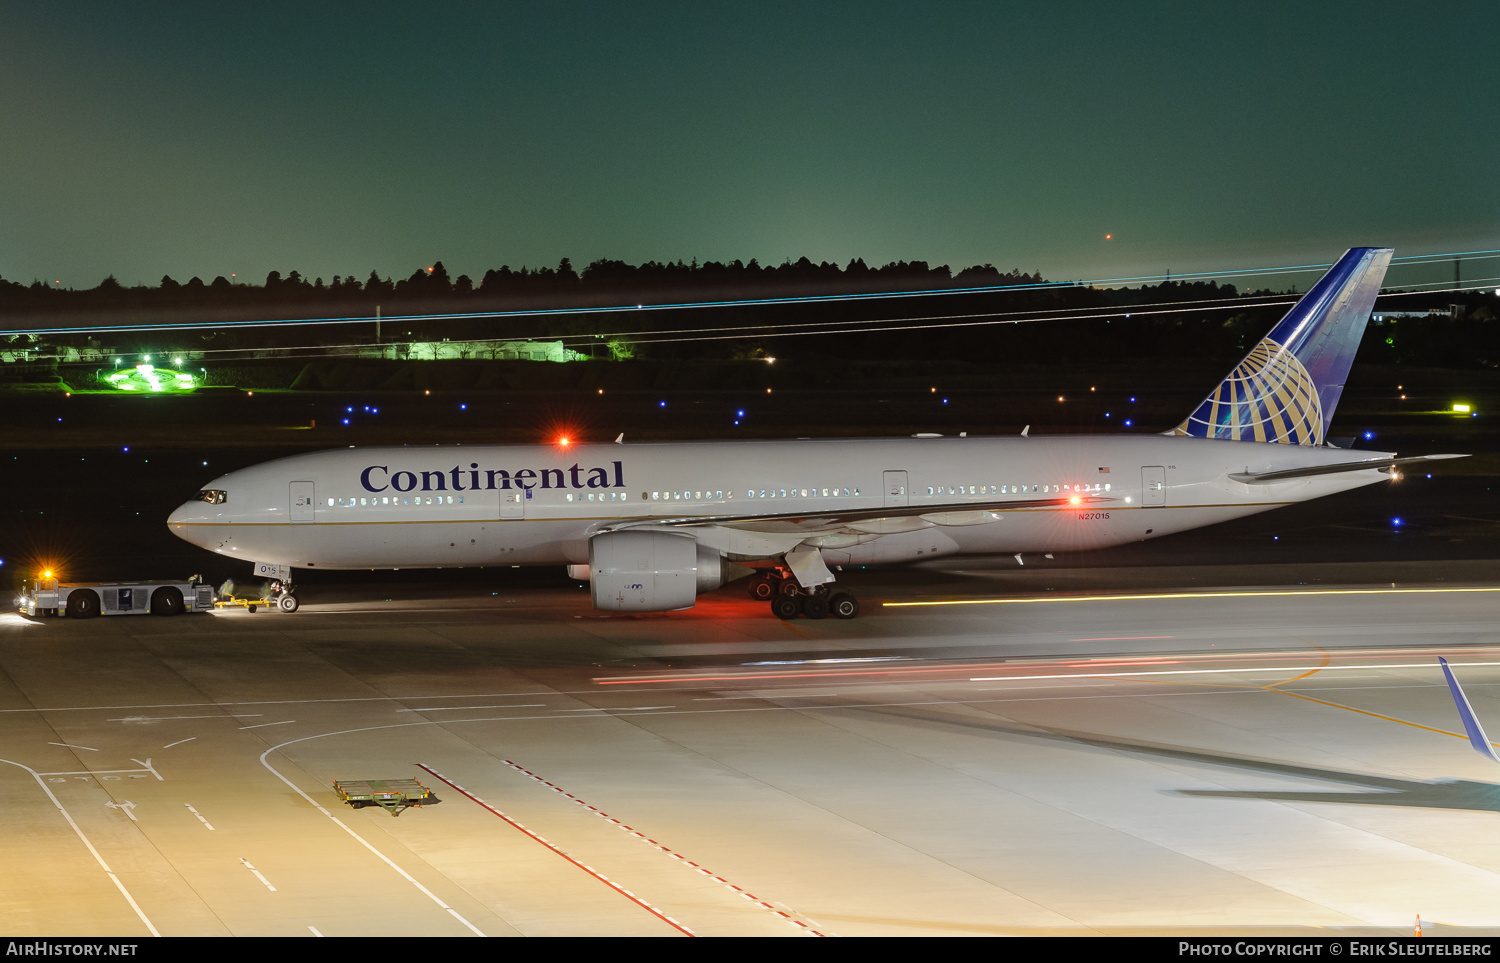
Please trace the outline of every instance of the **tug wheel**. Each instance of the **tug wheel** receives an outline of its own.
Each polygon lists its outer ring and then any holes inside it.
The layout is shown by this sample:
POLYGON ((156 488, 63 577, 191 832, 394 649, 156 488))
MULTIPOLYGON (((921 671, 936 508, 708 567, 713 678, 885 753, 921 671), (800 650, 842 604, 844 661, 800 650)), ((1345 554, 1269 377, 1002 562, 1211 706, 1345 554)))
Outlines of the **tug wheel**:
POLYGON ((156 590, 152 595, 150 601, 150 611, 152 615, 167 616, 180 614, 184 608, 182 594, 174 587, 164 587, 156 590))
POLYGON ((68 597, 66 605, 67 617, 85 619, 100 615, 100 603, 98 595, 91 590, 84 589, 71 592, 68 597))

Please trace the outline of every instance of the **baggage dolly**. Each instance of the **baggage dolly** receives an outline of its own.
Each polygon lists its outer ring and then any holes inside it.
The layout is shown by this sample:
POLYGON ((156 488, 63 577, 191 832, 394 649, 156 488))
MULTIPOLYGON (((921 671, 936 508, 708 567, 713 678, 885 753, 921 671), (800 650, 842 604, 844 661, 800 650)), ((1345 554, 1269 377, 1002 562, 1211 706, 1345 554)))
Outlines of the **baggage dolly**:
POLYGON ((336 780, 333 785, 334 790, 341 800, 355 808, 361 808, 372 805, 379 805, 396 817, 407 807, 418 807, 434 799, 430 790, 415 779, 336 780))

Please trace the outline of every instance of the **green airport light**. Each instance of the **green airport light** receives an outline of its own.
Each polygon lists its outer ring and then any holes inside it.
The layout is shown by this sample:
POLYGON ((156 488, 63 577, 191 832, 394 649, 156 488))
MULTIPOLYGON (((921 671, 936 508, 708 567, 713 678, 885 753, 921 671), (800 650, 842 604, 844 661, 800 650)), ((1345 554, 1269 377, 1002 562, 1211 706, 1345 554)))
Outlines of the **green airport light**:
POLYGON ((130 369, 113 372, 104 379, 110 386, 118 390, 143 393, 163 393, 192 391, 197 385, 193 375, 168 368, 159 368, 143 362, 130 369))

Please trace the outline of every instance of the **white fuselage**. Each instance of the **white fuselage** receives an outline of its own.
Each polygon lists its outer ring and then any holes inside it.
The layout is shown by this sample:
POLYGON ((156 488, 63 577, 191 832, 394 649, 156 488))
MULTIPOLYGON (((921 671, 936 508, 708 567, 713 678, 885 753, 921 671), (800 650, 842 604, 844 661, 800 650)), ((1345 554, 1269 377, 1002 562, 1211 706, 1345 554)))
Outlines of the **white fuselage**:
POLYGON ((225 493, 221 504, 188 501, 168 519, 173 532, 196 545, 249 561, 322 569, 544 565, 588 562, 590 536, 621 523, 676 525, 689 518, 700 542, 739 560, 775 556, 803 533, 833 565, 904 561, 951 554, 1074 551, 1109 546, 1190 529, 1390 479, 1377 468, 1254 484, 1231 481, 1230 474, 1319 466, 1378 456, 1335 449, 1152 435, 869 439, 552 446, 449 446, 339 449, 284 458, 221 476, 204 487, 225 493), (833 529, 788 518, 886 507, 901 510, 900 516, 833 529), (928 506, 933 513, 915 516, 910 509, 928 506), (995 508, 1007 500, 1034 504, 995 508), (778 516, 758 526, 756 515, 778 516), (1063 504, 1035 505, 1050 496, 1063 504))

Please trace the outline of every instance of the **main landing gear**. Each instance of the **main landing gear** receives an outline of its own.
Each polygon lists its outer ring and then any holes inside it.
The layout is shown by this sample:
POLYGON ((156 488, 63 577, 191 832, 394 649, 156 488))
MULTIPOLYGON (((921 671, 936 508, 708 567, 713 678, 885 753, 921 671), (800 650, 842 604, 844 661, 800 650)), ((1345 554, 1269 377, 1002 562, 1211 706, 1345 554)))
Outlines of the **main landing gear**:
POLYGON ((830 616, 841 619, 853 619, 859 614, 859 602, 853 595, 843 592, 832 592, 829 584, 803 588, 793 577, 785 577, 778 572, 769 572, 753 577, 748 586, 748 593, 755 601, 769 601, 773 615, 782 620, 790 620, 800 616, 811 619, 822 619, 830 616))

